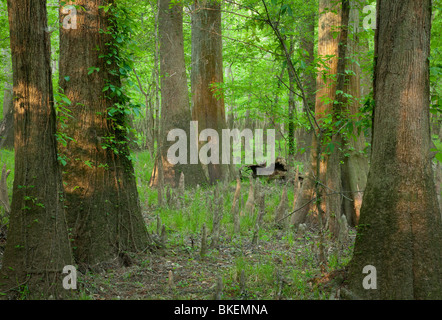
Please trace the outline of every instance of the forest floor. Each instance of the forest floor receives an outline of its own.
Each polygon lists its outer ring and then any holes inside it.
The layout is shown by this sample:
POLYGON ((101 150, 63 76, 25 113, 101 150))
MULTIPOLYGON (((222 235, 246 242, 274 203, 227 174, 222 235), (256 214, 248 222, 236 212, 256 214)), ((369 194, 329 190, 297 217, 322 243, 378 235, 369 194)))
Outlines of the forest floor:
POLYGON ((329 240, 325 244, 328 264, 321 267, 319 261, 318 243, 319 235, 313 231, 297 234, 290 230, 264 230, 257 245, 251 245, 251 237, 224 237, 218 249, 210 250, 203 259, 200 255, 199 237, 194 235, 185 236, 172 232, 168 235, 170 239, 166 247, 155 252, 134 256, 133 265, 128 267, 111 268, 100 273, 79 274, 80 299, 104 300, 119 299, 198 300, 215 299, 217 292, 217 281, 221 276, 222 284, 221 299, 281 300, 288 299, 302 300, 311 299, 328 299, 336 290, 332 280, 343 276, 341 270, 351 256, 352 236, 343 244, 329 240), (173 279, 169 279, 172 272, 173 279))
MULTIPOLYGON (((162 206, 158 205, 157 189, 149 188, 148 184, 153 164, 147 152, 135 153, 134 162, 143 213, 149 232, 161 244, 157 249, 130 256, 131 265, 126 267, 110 264, 101 271, 79 273, 76 299, 99 300, 126 299, 185 300, 197 300, 214 299, 217 293, 220 299, 261 299, 270 300, 293 299, 297 300, 316 299, 328 299, 337 291, 332 280, 344 277, 342 270, 351 258, 356 230, 350 229, 348 235, 338 240, 315 229, 295 230, 287 223, 283 228, 275 224, 275 211, 281 200, 283 184, 274 182, 261 184, 261 189, 265 194, 265 212, 256 243, 252 241, 255 228, 256 214, 240 216, 240 233, 234 233, 233 218, 230 212, 236 183, 220 186, 221 190, 215 191, 215 187, 186 189, 181 196, 172 191, 162 206), (221 222, 219 247, 210 249, 215 194, 223 194, 223 216, 221 222), (201 257, 201 230, 204 223, 207 227, 209 248, 205 256, 201 257), (320 264, 320 249, 322 245, 326 264, 320 264), (222 290, 217 289, 221 280, 222 290), (161 235, 164 226, 165 233, 161 235)), ((242 182, 239 209, 243 209, 248 196, 249 182, 242 182)), ((13 152, 1 150, 1 161, 13 170, 13 152)), ((287 196, 288 204, 287 211, 291 210, 294 194, 293 188, 288 187, 287 196)), ((0 266, 5 241, 0 238, 0 266)), ((12 171, 8 181, 8 189, 12 192, 12 171)))
MULTIPOLYGON (((256 244, 252 241, 255 228, 256 215, 243 215, 240 219, 240 234, 234 234, 233 218, 230 212, 237 183, 219 187, 218 193, 211 187, 186 189, 184 195, 177 195, 173 190, 171 196, 166 196, 164 206, 158 206, 158 195, 156 190, 148 187, 153 162, 145 151, 135 155, 134 160, 139 192, 145 218, 151 236, 161 241, 161 229, 164 224, 166 232, 163 248, 133 257, 133 265, 129 267, 110 269, 101 273, 89 273, 79 276, 81 299, 128 299, 197 300, 214 299, 218 291, 217 286, 218 279, 222 278, 222 288, 221 299, 263 299, 267 300, 294 299, 298 300, 315 299, 329 299, 336 291, 333 280, 343 278, 342 271, 351 258, 356 231, 350 229, 348 235, 340 240, 334 239, 328 234, 320 235, 319 230, 312 229, 302 230, 295 230, 287 223, 283 229, 274 222, 276 208, 281 201, 283 184, 275 182, 261 184, 265 197, 265 213, 256 244), (216 249, 210 249, 215 194, 223 195, 223 217, 221 221, 220 243, 216 249), (204 223, 208 229, 208 252, 203 258, 200 253, 202 229, 204 223), (320 243, 324 249, 326 264, 320 264, 320 243)), ((242 181, 239 211, 243 209, 248 196, 249 181, 242 181)), ((289 212, 294 198, 294 190, 289 186, 287 194, 289 212)))

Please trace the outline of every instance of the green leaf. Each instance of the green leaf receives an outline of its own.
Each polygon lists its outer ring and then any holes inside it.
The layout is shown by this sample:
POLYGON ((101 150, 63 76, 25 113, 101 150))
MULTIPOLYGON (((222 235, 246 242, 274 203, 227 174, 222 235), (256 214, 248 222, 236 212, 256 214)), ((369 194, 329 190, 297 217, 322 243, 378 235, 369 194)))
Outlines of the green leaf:
POLYGON ((96 67, 91 67, 87 70, 89 70, 88 73, 89 76, 91 74, 95 71, 99 72, 100 70, 100 68, 96 67))
POLYGON ((60 163, 64 166, 66 166, 67 162, 64 158, 59 158, 60 163))
POLYGON ((290 17, 293 17, 293 12, 290 6, 291 5, 287 5, 287 12, 290 17))
POLYGON ((132 109, 135 116, 138 117, 140 116, 140 109, 139 107, 135 107, 132 109))
POLYGON ((68 98, 64 96, 63 98, 62 96, 62 100, 67 104, 70 105, 71 103, 71 102, 68 98))
POLYGON ((333 153, 334 149, 335 148, 334 143, 329 143, 326 148, 327 152, 333 153))

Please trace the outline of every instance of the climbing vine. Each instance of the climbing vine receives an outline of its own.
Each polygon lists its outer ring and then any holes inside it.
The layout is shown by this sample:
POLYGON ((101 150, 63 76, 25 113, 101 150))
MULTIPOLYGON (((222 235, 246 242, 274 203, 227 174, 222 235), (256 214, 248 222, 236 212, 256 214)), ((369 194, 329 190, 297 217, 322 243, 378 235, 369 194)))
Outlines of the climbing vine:
POLYGON ((124 87, 123 82, 132 85, 129 76, 133 69, 133 49, 135 44, 132 38, 134 21, 130 13, 124 6, 122 2, 111 2, 98 8, 108 14, 108 26, 106 30, 101 29, 100 33, 107 35, 109 40, 105 43, 106 48, 99 58, 104 59, 109 68, 108 73, 115 78, 110 79, 106 79, 106 84, 103 89, 106 98, 112 101, 112 106, 107 109, 107 117, 109 121, 112 133, 105 137, 102 146, 105 149, 111 149, 115 154, 119 154, 130 158, 129 144, 131 133, 134 133, 134 129, 132 129, 128 120, 131 114, 139 116, 140 105, 132 102, 124 87))

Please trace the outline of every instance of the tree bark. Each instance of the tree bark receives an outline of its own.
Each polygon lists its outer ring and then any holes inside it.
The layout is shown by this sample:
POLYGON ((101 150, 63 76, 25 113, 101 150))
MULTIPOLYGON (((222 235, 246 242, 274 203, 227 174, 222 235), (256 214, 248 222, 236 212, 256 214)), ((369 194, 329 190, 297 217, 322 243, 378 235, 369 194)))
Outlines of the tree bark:
MULTIPOLYGON (((357 127, 353 125, 352 135, 346 139, 346 148, 348 155, 344 160, 344 165, 342 168, 342 179, 343 187, 346 197, 343 199, 345 208, 345 212, 348 221, 351 226, 357 226, 359 219, 363 193, 365 189, 369 166, 368 161, 368 157, 363 153, 366 141, 363 131, 358 131, 357 127)), ((361 119, 355 118, 361 105, 361 75, 360 60, 358 55, 364 51, 359 45, 358 33, 359 31, 359 24, 354 23, 358 20, 359 12, 359 6, 356 1, 350 1, 350 9, 349 26, 354 26, 350 31, 346 52, 347 61, 345 70, 351 71, 348 75, 344 90, 351 98, 345 106, 345 111, 350 121, 356 121, 361 119)))
POLYGON ((15 155, 15 169, 12 200, 7 243, 4 255, 2 272, 1 283, 20 291, 25 284, 30 292, 28 298, 47 298, 51 295, 57 299, 66 293, 62 286, 62 271, 64 266, 72 264, 71 250, 68 235, 64 205, 61 172, 57 161, 56 118, 53 101, 50 61, 50 39, 47 26, 46 0, 7 0, 10 30, 10 39, 12 59, 14 103, 15 155))
MULTIPOLYGON (((218 134, 218 141, 211 141, 215 146, 218 145, 221 156, 222 134, 222 130, 227 128, 225 116, 225 112, 223 92, 219 85, 223 83, 222 45, 221 28, 221 3, 215 0, 196 0, 194 7, 194 11, 192 14, 192 66, 191 75, 192 109, 192 116, 193 120, 198 121, 198 133, 205 129, 214 129, 218 134)), ((221 157, 219 157, 219 164, 209 163, 207 166, 207 174, 211 184, 223 179, 228 175, 229 166, 221 163, 221 157)))
MULTIPOLYGON (((288 110, 288 158, 289 166, 292 170, 294 165, 295 147, 295 125, 294 121, 296 116, 296 107, 294 94, 295 82, 295 76, 294 72, 292 68, 288 67, 289 87, 288 110)), ((293 52, 295 43, 294 42, 293 36, 290 36, 289 45, 289 50, 290 54, 293 52)))
MULTIPOLYGON (((105 11, 99 6, 114 5, 114 1, 96 0, 77 0, 74 4, 85 8, 77 11, 77 29, 60 29, 60 87, 71 103, 68 107, 71 117, 67 117, 65 133, 74 140, 67 140, 67 146, 61 148, 67 159, 63 176, 68 208, 68 220, 73 236, 74 255, 78 263, 88 266, 112 260, 119 256, 125 251, 134 252, 144 250, 148 244, 148 236, 141 213, 133 166, 130 158, 125 128, 127 122, 123 112, 114 117, 108 117, 108 111, 117 104, 125 105, 117 95, 111 96, 110 90, 104 91, 105 86, 112 86, 118 90, 121 86, 120 74, 111 72, 120 68, 111 58, 114 47, 109 45, 112 41, 112 35, 103 31, 108 31, 111 24, 111 10, 105 11), (91 67, 99 68, 98 72, 89 72, 91 67)), ((60 21, 65 17, 61 12, 60 21)), ((73 3, 67 1, 66 6, 73 3)))
POLYGON ((344 59, 343 49, 347 36, 346 29, 348 17, 344 16, 346 12, 342 10, 342 5, 333 0, 320 0, 319 7, 318 56, 327 61, 323 62, 326 66, 319 70, 316 81, 317 91, 315 105, 315 118, 321 128, 316 128, 316 133, 313 137, 310 161, 296 207, 297 211, 293 219, 294 224, 298 225, 305 222, 308 214, 312 212, 310 222, 315 223, 320 222, 323 226, 328 219, 330 229, 335 235, 338 231, 338 224, 333 222, 340 217, 342 210, 341 203, 341 179, 340 156, 338 150, 341 140, 339 134, 333 137, 331 141, 335 147, 331 154, 320 157, 323 152, 322 140, 324 129, 322 127, 324 118, 331 115, 335 121, 337 115, 341 112, 340 105, 333 102, 339 98, 336 94, 337 89, 343 90, 343 81, 339 83, 339 74, 343 73, 344 59), (343 27, 338 36, 333 34, 343 27), (321 209, 317 204, 320 203, 321 209))
POLYGON ((374 96, 376 104, 374 112, 372 157, 366 190, 364 194, 358 233, 355 244, 354 255, 349 268, 349 285, 351 292, 364 299, 442 299, 442 246, 441 219, 436 196, 430 153, 429 94, 429 66, 431 15, 431 0, 405 0, 401 1, 377 0, 377 17, 378 27, 375 38, 375 67, 374 96), (363 267, 372 264, 377 270, 377 290, 367 290, 363 289, 363 267))
POLYGON ((14 127, 13 98, 12 77, 12 73, 9 66, 6 66, 4 72, 6 78, 4 87, 3 108, 3 119, 0 123, 0 148, 14 149, 14 127))
MULTIPOLYGON (((201 185, 207 182, 200 163, 196 164, 190 164, 189 154, 187 158, 187 164, 172 164, 168 161, 167 154, 169 147, 176 142, 167 140, 166 138, 171 129, 182 129, 186 133, 187 139, 187 150, 190 151, 190 122, 192 121, 190 107, 185 64, 184 55, 183 22, 183 9, 182 4, 178 3, 172 4, 171 0, 159 0, 159 22, 161 85, 161 108, 162 136, 158 138, 162 140, 161 159, 163 166, 164 183, 173 187, 177 187, 181 173, 184 173, 187 185, 192 186, 201 185)), ((158 164, 156 164, 150 185, 155 187, 158 183, 158 164)))
MULTIPOLYGON (((300 41, 300 45, 302 52, 302 57, 307 71, 303 72, 302 81, 302 85, 306 95, 306 100, 308 102, 303 104, 303 112, 306 113, 309 111, 313 113, 315 108, 315 100, 316 84, 315 73, 309 68, 313 68, 314 60, 316 16, 317 8, 313 8, 312 1, 308 0, 307 3, 309 7, 306 12, 306 15, 303 22, 300 26, 302 35, 300 41)), ((296 160, 307 164, 310 158, 310 148, 314 134, 313 133, 314 128, 299 127, 295 132, 297 147, 298 152, 295 157, 296 160), (299 151, 303 149, 303 154, 299 151)))

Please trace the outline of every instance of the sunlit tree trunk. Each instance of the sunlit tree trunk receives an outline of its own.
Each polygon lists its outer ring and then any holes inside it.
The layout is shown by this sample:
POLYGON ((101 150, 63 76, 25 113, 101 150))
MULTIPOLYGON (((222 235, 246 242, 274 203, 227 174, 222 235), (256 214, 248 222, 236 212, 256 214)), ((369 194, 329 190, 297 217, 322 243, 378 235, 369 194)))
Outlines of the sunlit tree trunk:
POLYGON ((376 104, 374 112, 372 155, 366 190, 364 194, 353 259, 350 264, 348 283, 353 294, 365 299, 442 299, 442 230, 441 219, 436 196, 430 152, 429 95, 429 66, 431 15, 432 4, 430 0, 377 0, 378 27, 376 34, 374 96, 376 104), (363 288, 363 281, 367 274, 362 273, 366 265, 376 267, 376 290, 363 288))
MULTIPOLYGON (((325 27, 328 34, 320 33, 319 38, 319 51, 323 57, 327 55, 334 56, 335 69, 330 68, 325 83, 323 75, 318 76, 317 82, 319 90, 316 97, 316 107, 323 111, 316 110, 316 118, 319 124, 324 116, 332 115, 333 121, 356 121, 355 117, 361 104, 360 66, 354 61, 358 61, 358 47, 357 30, 349 29, 352 33, 348 34, 347 25, 352 25, 359 12, 355 4, 347 1, 342 1, 341 17, 340 25, 327 25, 321 21, 325 16, 320 19, 320 30, 325 27), (336 39, 334 47, 327 43, 338 30, 340 34, 336 39), (329 101, 335 101, 334 105, 329 101), (336 94, 338 92, 346 94, 336 94), (353 7, 350 11, 351 4, 353 7)), ((368 168, 368 160, 362 152, 365 147, 365 139, 362 132, 358 133, 357 127, 353 127, 352 136, 345 138, 340 134, 333 133, 343 128, 330 128, 333 136, 331 142, 334 147, 330 155, 326 155, 323 162, 318 162, 316 158, 319 151, 317 137, 313 137, 311 164, 313 173, 324 186, 321 196, 322 210, 327 215, 330 229, 333 233, 337 234, 339 230, 335 220, 344 213, 351 225, 356 225, 358 221, 362 199, 362 193, 365 188, 366 179, 368 168), (346 150, 345 157, 337 150, 338 146, 346 150)), ((309 178, 303 189, 303 200, 298 204, 301 206, 317 196, 313 188, 313 181, 309 178)), ((316 208, 311 204, 302 209, 294 220, 303 221, 308 211, 316 208)), ((331 3, 327 3, 324 8, 330 8, 331 3)))
POLYGON ((10 286, 9 294, 19 291, 24 292, 22 286, 26 285, 31 298, 48 298, 51 294, 55 299, 67 292, 62 288, 63 266, 72 264, 72 260, 65 214, 61 173, 57 160, 56 117, 53 102, 50 61, 50 41, 47 24, 46 0, 9 0, 8 7, 13 76, 15 144, 15 168, 12 200, 8 236, 3 262, 2 275, 0 279, 0 285, 5 284, 10 286))
MULTIPOLYGON (((77 29, 60 29, 60 88, 70 101, 70 105, 64 105, 70 111, 64 122, 67 146, 62 148, 66 163, 63 169, 63 176, 68 208, 68 220, 73 236, 74 255, 78 263, 89 265, 105 262, 120 256, 126 251, 142 251, 147 247, 148 237, 141 213, 133 166, 130 158, 125 128, 127 122, 123 113, 118 114, 112 118, 107 113, 119 103, 123 103, 117 95, 111 97, 111 90, 103 90, 107 87, 121 88, 120 74, 112 72, 119 69, 111 55, 117 54, 109 44, 112 40, 112 35, 102 31, 109 31, 111 10, 105 11, 101 6, 112 5, 114 1, 96 0, 78 0, 74 3, 85 9, 77 10, 77 29), (94 72, 90 73, 91 68, 98 68, 94 72)), ((61 11, 60 19, 62 22, 65 16, 61 11)))
MULTIPOLYGON (((162 136, 158 137, 161 139, 161 157, 164 179, 164 183, 173 187, 177 187, 181 173, 184 173, 186 184, 192 186, 205 183, 206 179, 201 164, 190 164, 190 158, 188 153, 186 164, 171 164, 168 160, 167 155, 169 147, 176 141, 167 141, 167 136, 170 131, 174 129, 180 129, 185 131, 188 140, 187 144, 187 152, 190 152, 190 122, 192 121, 190 107, 185 64, 184 55, 183 22, 183 9, 182 4, 178 3, 173 4, 170 0, 159 0, 159 26, 160 48, 161 90, 161 108, 162 136)), ((156 164, 151 181, 151 185, 158 185, 158 164, 156 164)))
MULTIPOLYGON (((300 196, 295 208, 297 211, 294 216, 292 222, 298 224, 305 222, 308 214, 312 212, 310 222, 318 221, 324 225, 328 220, 331 231, 337 233, 337 224, 333 222, 341 215, 341 181, 340 156, 337 149, 341 141, 340 135, 333 135, 332 142, 335 147, 331 154, 323 154, 324 149, 321 141, 317 140, 322 138, 321 129, 325 133, 334 128, 320 129, 316 128, 316 134, 312 140, 311 154, 309 167, 300 192, 300 196), (320 157, 321 153, 324 157, 320 157)), ((343 12, 341 4, 333 0, 320 0, 319 7, 318 56, 323 59, 326 66, 319 70, 316 81, 317 89, 315 105, 315 118, 320 127, 323 128, 323 118, 330 116, 335 120, 340 111, 340 104, 332 102, 340 98, 335 94, 338 88, 338 67, 340 59, 343 60, 343 51, 339 44, 346 40, 346 33, 341 30, 342 25, 346 26, 346 21, 343 21, 343 12)), ((341 61, 341 70, 343 64, 341 61)), ((342 87, 343 82, 339 85, 342 87)))
POLYGON ((193 120, 198 121, 198 131, 200 132, 205 129, 213 129, 217 131, 219 137, 218 141, 210 141, 214 144, 219 146, 220 153, 219 164, 209 163, 207 167, 209 182, 212 183, 223 179, 228 172, 229 166, 221 164, 221 145, 222 129, 226 128, 224 100, 222 89, 219 87, 223 82, 222 44, 221 29, 221 3, 215 0, 209 1, 202 1, 195 1, 194 10, 192 13, 192 57, 191 80, 192 104, 192 116, 193 120))

